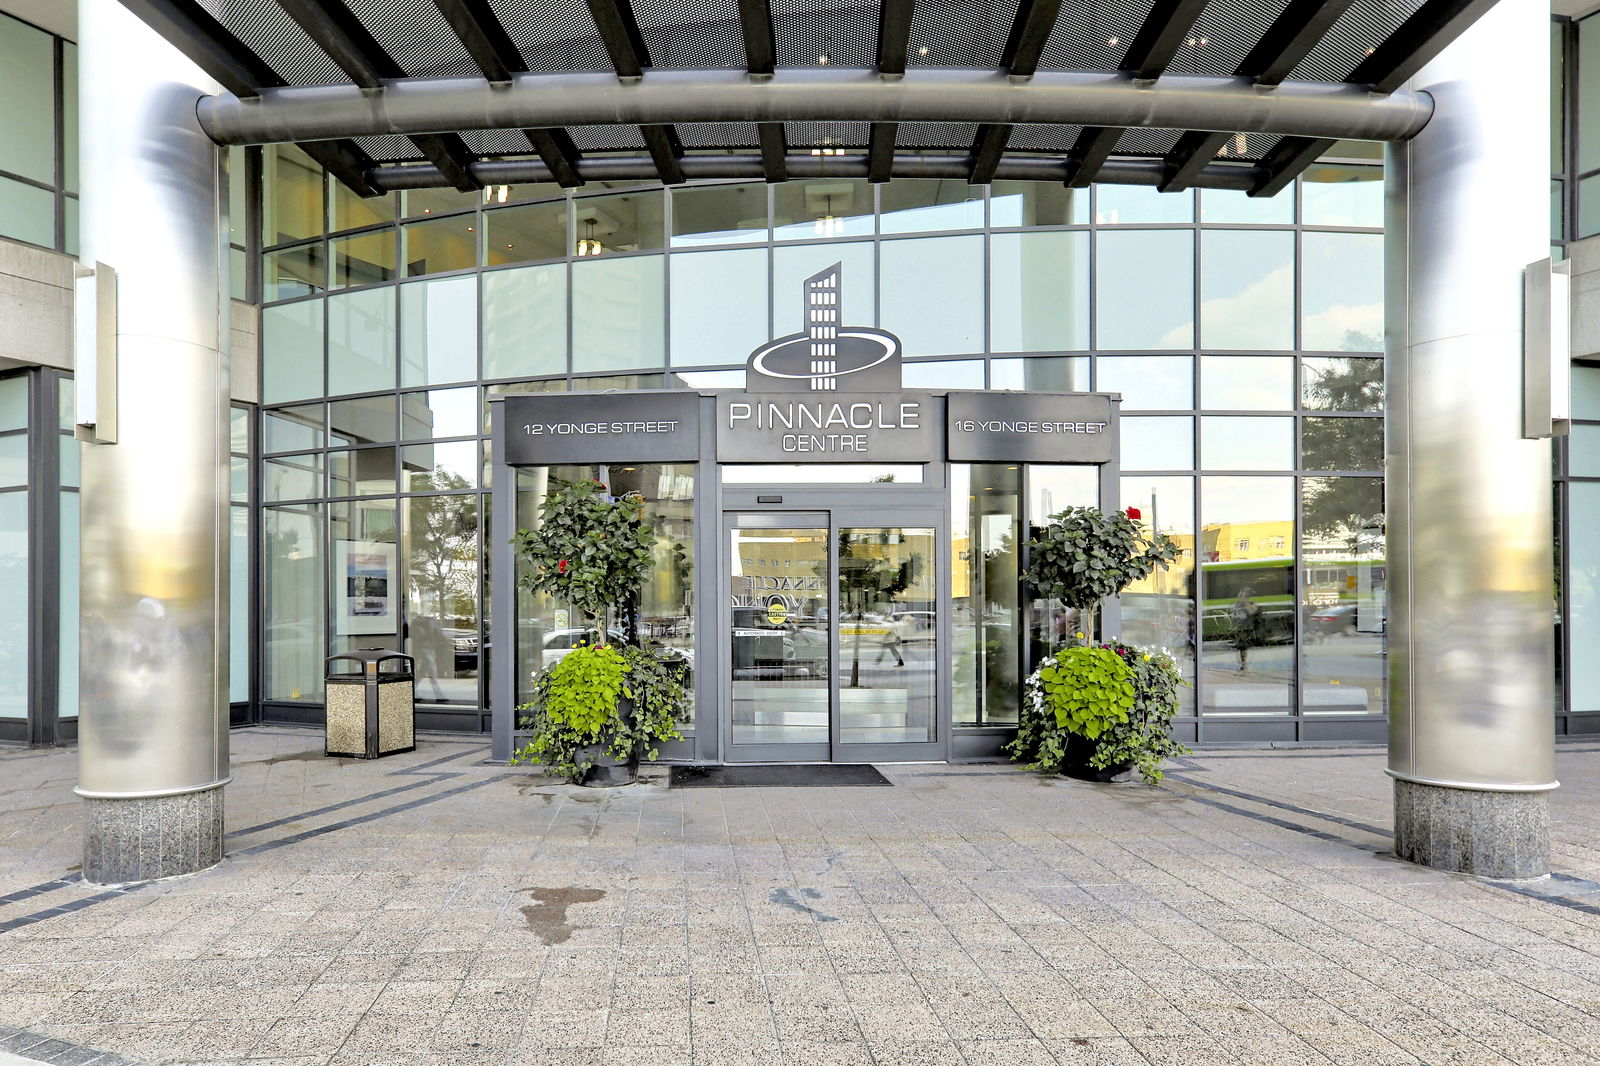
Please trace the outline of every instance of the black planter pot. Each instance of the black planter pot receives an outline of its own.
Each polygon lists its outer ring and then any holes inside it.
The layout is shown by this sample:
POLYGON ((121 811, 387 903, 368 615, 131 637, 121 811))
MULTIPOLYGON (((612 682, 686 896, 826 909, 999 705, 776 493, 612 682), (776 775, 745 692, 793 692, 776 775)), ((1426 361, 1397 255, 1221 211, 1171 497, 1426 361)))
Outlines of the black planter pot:
POLYGON ((625 758, 619 758, 610 754, 605 744, 595 744, 583 749, 583 753, 593 764, 578 783, 584 787, 607 788, 629 785, 636 782, 640 755, 636 750, 625 758))
POLYGON ((1131 762, 1111 765, 1103 769, 1092 766, 1090 761, 1098 746, 1096 742, 1072 735, 1068 740, 1061 770, 1062 775, 1077 780, 1106 783, 1131 779, 1134 766, 1131 762))

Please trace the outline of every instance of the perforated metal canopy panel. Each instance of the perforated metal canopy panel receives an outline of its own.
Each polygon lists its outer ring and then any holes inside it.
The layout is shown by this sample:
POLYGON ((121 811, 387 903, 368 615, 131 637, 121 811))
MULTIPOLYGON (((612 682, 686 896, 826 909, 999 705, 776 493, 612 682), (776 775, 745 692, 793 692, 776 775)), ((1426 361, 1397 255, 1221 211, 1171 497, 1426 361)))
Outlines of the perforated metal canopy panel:
MULTIPOLYGON (((1286 0, 876 0, 123 0, 240 98, 281 87, 362 85, 380 95, 393 91, 395 69, 409 79, 485 79, 502 86, 521 74, 614 76, 620 89, 667 71, 749 71, 752 79, 829 69, 875 74, 887 85, 944 71, 1007 72, 1023 94, 1037 71, 1120 72, 1158 81, 1163 75, 1257 79, 1264 93, 1283 81, 1346 83, 1387 94, 1481 14, 1494 0, 1335 0, 1292 6, 1286 0)), ((1146 180, 1172 190, 1215 183, 1270 195, 1332 143, 1306 134, 1205 132, 1145 127, 1102 129, 1080 123, 1005 125, 960 119, 903 122, 890 105, 871 122, 784 113, 781 122, 730 113, 689 121, 597 125, 592 118, 535 131, 473 127, 449 133, 362 135, 307 145, 316 157, 359 192, 449 184, 468 189, 492 180, 559 180, 569 184, 638 171, 668 180, 750 176, 755 159, 767 180, 783 180, 809 156, 846 154, 876 180, 966 166, 970 182, 1021 176, 1085 183, 1105 168, 1114 181, 1146 180)))

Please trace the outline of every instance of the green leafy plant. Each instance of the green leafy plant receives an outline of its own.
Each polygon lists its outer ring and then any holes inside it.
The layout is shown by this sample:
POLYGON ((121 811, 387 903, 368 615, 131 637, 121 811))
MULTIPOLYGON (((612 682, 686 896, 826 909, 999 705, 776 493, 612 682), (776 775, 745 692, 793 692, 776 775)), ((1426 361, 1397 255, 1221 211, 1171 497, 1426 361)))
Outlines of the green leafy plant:
POLYGON ((536 530, 520 530, 512 542, 526 563, 520 583, 531 591, 545 593, 569 603, 587 618, 608 627, 610 609, 632 597, 651 571, 656 534, 645 517, 643 499, 635 495, 612 498, 601 482, 591 480, 569 481, 553 480, 540 509, 540 521, 536 530))
POLYGON ((1179 708, 1178 689, 1186 684, 1174 658, 1163 650, 1146 649, 1113 640, 1089 647, 1077 646, 1061 649, 1028 679, 1017 739, 1007 746, 1007 752, 1038 770, 1059 774, 1068 760, 1068 737, 1078 736, 1094 743, 1087 765, 1099 771, 1125 765, 1132 766, 1148 784, 1157 784, 1163 779, 1162 762, 1189 751, 1171 737, 1170 725, 1179 708), (1111 696, 1099 701, 1085 701, 1074 685, 1097 685, 1111 696), (1115 668, 1108 665, 1108 657, 1117 661, 1115 668))
POLYGON ((1108 514, 1095 507, 1072 507, 1049 517, 1049 524, 1029 541, 1030 564, 1023 576, 1038 595, 1062 601, 1066 606, 1085 613, 1084 633, 1092 634, 1092 613, 1104 598, 1118 594, 1129 585, 1148 576, 1158 568, 1164 569, 1177 557, 1177 544, 1165 535, 1151 529, 1148 536, 1138 521, 1140 514, 1136 508, 1108 514))

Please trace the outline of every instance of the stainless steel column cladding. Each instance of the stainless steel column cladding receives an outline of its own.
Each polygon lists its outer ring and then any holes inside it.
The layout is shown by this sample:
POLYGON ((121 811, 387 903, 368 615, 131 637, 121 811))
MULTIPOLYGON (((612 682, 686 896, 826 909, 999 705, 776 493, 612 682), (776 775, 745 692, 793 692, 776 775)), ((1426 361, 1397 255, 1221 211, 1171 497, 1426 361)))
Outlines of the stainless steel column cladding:
MULTIPOLYGON (((1521 439, 1522 270, 1548 254, 1548 9, 1533 0, 1503 0, 1412 81, 1436 99, 1435 117, 1417 137, 1388 148, 1387 397, 1388 615, 1391 723, 1388 773, 1412 785, 1524 795, 1529 804, 1542 804, 1553 781, 1553 620, 1551 452, 1549 442, 1521 439)), ((1453 849, 1456 859, 1406 834, 1416 821, 1397 812, 1397 853, 1415 861, 1490 874, 1458 858, 1475 848, 1453 849)), ((1545 824, 1537 818, 1471 824, 1466 817, 1456 833, 1495 832, 1492 826, 1545 824)))
POLYGON ((115 0, 79 0, 82 188, 82 259, 107 263, 118 272, 119 433, 116 444, 85 446, 82 459, 80 793, 88 802, 85 879, 104 882, 167 876, 210 866, 221 858, 221 796, 200 804, 181 797, 219 788, 227 781, 228 414, 226 189, 218 150, 195 120, 196 101, 216 88, 182 55, 115 0))

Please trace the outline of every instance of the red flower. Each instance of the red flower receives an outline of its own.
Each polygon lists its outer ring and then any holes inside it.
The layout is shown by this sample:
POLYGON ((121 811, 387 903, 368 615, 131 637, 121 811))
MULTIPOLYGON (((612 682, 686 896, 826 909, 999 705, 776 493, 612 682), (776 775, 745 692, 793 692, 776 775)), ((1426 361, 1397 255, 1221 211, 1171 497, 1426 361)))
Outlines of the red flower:
POLYGON ((1125 513, 1129 519, 1137 521, 1141 519, 1142 513, 1138 508, 1134 507, 1127 508, 1125 513))
POLYGON ((558 563, 558 571, 562 573, 566 572, 569 566, 569 561, 565 559, 561 559, 558 563))

